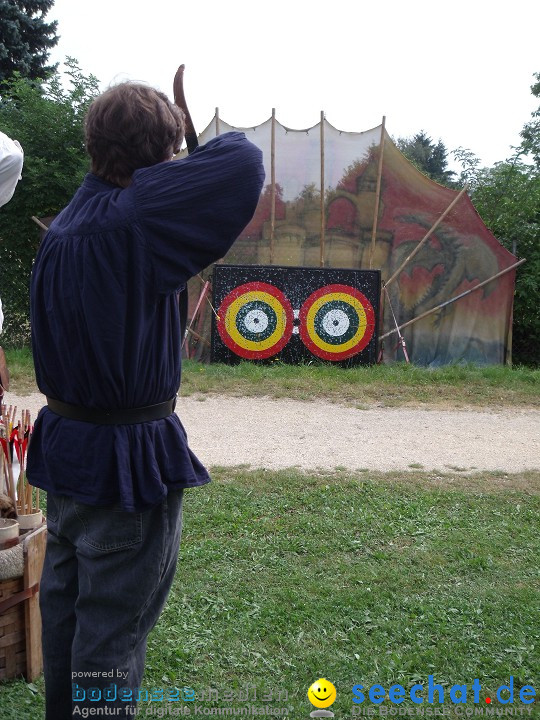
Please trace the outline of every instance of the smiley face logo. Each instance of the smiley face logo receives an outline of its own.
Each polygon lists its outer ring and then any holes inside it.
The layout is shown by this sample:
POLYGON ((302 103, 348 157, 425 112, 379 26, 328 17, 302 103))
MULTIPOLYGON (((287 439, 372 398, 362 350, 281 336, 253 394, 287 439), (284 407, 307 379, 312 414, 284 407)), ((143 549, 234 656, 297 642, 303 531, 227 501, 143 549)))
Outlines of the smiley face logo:
POLYGON ((336 690, 333 684, 324 678, 320 678, 309 687, 307 694, 309 700, 315 707, 322 708, 328 707, 336 700, 336 690))

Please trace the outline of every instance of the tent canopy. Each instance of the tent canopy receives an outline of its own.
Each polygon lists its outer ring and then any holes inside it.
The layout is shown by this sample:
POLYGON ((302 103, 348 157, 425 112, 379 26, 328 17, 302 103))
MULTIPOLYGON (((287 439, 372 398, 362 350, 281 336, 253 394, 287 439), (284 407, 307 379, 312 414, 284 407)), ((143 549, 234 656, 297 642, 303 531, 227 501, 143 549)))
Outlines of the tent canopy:
MULTIPOLYGON (((397 148, 383 125, 362 132, 342 132, 324 119, 309 129, 294 130, 281 125, 274 116, 257 127, 236 128, 221 120, 217 114, 198 138, 201 145, 219 133, 240 129, 262 150, 267 180, 253 218, 224 259, 224 263, 367 269, 380 269, 383 283, 389 283, 382 296, 380 334, 384 333, 463 293, 515 264, 517 259, 504 248, 484 224, 466 193, 447 211, 460 192, 437 184, 417 170, 397 148), (424 239, 411 261, 404 262, 424 239)), ((486 364, 510 362, 512 314, 515 270, 510 271, 402 330, 410 360, 418 364, 432 366, 464 361, 486 364)), ((202 303, 189 336, 190 355, 207 360, 211 323, 209 303, 202 303)), ((383 341, 382 361, 403 359, 403 350, 395 333, 383 341)), ((190 284, 190 319, 202 289, 201 280, 195 277, 190 284)))

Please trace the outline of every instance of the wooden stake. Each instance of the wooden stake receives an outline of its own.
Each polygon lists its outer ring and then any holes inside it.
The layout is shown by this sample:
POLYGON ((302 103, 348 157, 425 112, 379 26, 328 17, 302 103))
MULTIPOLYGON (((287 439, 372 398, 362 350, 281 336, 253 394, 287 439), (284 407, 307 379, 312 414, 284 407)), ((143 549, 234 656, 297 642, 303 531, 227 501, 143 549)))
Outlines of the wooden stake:
POLYGON ((399 275, 411 259, 416 255, 427 240, 446 216, 453 208, 461 198, 469 186, 465 185, 464 187, 454 199, 425 235, 416 247, 402 263, 400 266, 386 282, 384 287, 388 287, 399 275))
POLYGON ((513 269, 527 261, 523 259, 501 271, 484 281, 456 296, 423 313, 407 322, 379 337, 380 341, 392 334, 443 308, 444 307, 458 300, 482 287, 513 269))
POLYGON ((381 135, 379 147, 379 153, 377 177, 375 200, 372 227, 372 231, 370 253, 369 268, 372 269, 375 248, 378 219, 380 199, 380 194, 382 174, 385 137, 385 123, 386 117, 383 115, 381 130, 381 135))
POLYGON ((321 216, 320 241, 320 267, 325 267, 325 226, 326 222, 325 215, 325 201, 324 197, 325 193, 325 170, 324 166, 325 162, 325 155, 324 120, 324 111, 321 110, 320 131, 321 179, 320 185, 321 187, 320 210, 321 216))

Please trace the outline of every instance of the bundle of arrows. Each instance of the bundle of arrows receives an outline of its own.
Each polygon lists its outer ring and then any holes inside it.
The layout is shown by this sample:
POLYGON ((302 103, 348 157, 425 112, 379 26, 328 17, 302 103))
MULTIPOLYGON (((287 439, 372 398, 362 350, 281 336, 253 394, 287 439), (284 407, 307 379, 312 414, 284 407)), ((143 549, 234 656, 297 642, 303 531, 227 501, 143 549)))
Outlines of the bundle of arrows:
POLYGON ((0 438, 0 450, 2 470, 0 477, 0 491, 8 495, 11 499, 18 515, 26 515, 39 510, 39 488, 33 489, 26 477, 26 455, 33 428, 31 424, 30 411, 22 410, 20 420, 16 421, 17 415, 17 407, 1 405, 0 438), (14 466, 16 475, 18 466, 18 476, 16 482, 14 475, 14 466))

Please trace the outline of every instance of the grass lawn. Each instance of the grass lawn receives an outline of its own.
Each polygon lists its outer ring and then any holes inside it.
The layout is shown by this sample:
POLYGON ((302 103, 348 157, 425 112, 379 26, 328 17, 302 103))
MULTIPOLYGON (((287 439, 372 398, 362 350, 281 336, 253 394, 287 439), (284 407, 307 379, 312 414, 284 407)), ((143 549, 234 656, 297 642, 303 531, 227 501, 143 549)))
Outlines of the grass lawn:
POLYGON ((234 366, 219 364, 202 364, 187 360, 184 364, 181 393, 185 395, 212 393, 242 396, 270 396, 276 398, 285 397, 299 400, 326 399, 336 402, 359 406, 372 405, 393 406, 417 404, 451 407, 476 406, 517 406, 540 407, 540 370, 522 367, 459 365, 451 365, 438 368, 426 368, 404 363, 358 367, 345 369, 328 364, 295 366, 278 363, 267 365, 244 362, 234 366))
MULTIPOLYGON (((407 694, 403 707, 417 708, 407 696, 414 683, 426 685, 424 707, 437 708, 427 703, 428 675, 445 689, 445 707, 450 708, 449 689, 453 684, 466 684, 470 693, 466 708, 488 708, 484 698, 493 697, 492 710, 508 708, 496 700, 496 688, 514 678, 515 707, 528 708, 523 717, 540 717, 540 705, 521 705, 518 693, 522 685, 531 684, 540 692, 540 527, 540 472, 513 476, 491 473, 462 478, 457 475, 352 473, 304 474, 295 470, 276 472, 216 468, 213 484, 186 492, 184 534, 176 580, 165 611, 149 639, 145 688, 192 687, 198 698, 211 687, 223 698, 204 707, 242 706, 246 703, 222 700, 228 690, 238 694, 247 684, 258 694, 257 706, 290 707, 289 718, 307 718, 313 709, 306 697, 308 687, 321 676, 330 680, 337 688, 337 701, 331 706, 337 718, 352 717, 352 686, 403 684, 407 694), (480 703, 473 705, 471 686, 476 677, 481 682, 480 703), (259 701, 263 694, 275 696, 286 691, 287 701, 259 701)), ((43 714, 43 680, 29 686, 22 680, 0 685, 0 717, 4 720, 38 720, 43 714)), ((165 703, 142 704, 141 715, 150 707, 165 709, 165 703)))
MULTIPOLYGON (((493 406, 540 407, 540 370, 524 367, 451 365, 433 369, 400 363, 343 369, 329 364, 320 364, 296 366, 279 363, 260 364, 243 362, 233 366, 221 364, 204 364, 193 361, 183 361, 181 394, 203 397, 207 394, 283 397, 301 400, 321 399, 363 407, 375 404, 385 406, 420 404, 440 407, 493 406)), ((11 391, 20 394, 37 391, 30 349, 6 351, 11 377, 11 391)))

